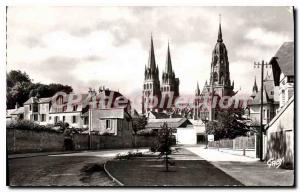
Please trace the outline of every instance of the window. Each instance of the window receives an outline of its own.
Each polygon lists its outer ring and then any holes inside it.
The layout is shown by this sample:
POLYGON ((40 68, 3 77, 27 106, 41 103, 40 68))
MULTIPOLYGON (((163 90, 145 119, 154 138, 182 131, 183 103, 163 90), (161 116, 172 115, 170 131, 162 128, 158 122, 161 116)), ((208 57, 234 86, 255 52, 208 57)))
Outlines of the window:
POLYGON ((271 91, 271 95, 274 95, 274 91, 271 91))
POLYGON ((58 116, 55 116, 54 119, 54 123, 57 123, 59 119, 58 116))
POLYGON ((84 125, 88 125, 88 117, 85 117, 84 120, 84 125))
POLYGON ((45 114, 41 114, 41 120, 42 122, 46 121, 46 115, 45 114))
POLYGON ((38 116, 39 115, 35 114, 33 116, 34 121, 38 121, 38 116))
POLYGON ((110 121, 111 120, 106 120, 106 129, 110 129, 111 128, 110 121))
POLYGON ((64 113, 67 109, 67 106, 63 106, 63 111, 64 113))
POLYGON ((78 105, 74 105, 73 107, 73 111, 77 111, 77 109, 78 105))
POLYGON ((30 104, 29 106, 29 111, 33 110, 32 109, 32 106, 30 104))
POLYGON ((72 123, 76 123, 76 119, 77 121, 76 117, 77 116, 72 116, 72 123))
POLYGON ((51 120, 51 116, 49 116, 49 120, 51 120))
POLYGON ((38 105, 39 104, 35 103, 33 105, 33 112, 38 112, 38 105))
POLYGON ((285 90, 282 90, 282 105, 285 105, 285 90))
POLYGON ((63 122, 65 122, 65 116, 63 116, 63 122))

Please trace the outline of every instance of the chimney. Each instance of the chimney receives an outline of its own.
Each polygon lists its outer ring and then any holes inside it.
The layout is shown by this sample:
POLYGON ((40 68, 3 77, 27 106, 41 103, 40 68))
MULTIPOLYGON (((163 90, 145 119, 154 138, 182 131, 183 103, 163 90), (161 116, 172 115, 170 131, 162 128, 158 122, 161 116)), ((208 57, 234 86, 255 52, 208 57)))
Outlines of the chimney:
POLYGON ((20 108, 19 107, 18 101, 17 103, 16 101, 15 108, 16 109, 20 108))

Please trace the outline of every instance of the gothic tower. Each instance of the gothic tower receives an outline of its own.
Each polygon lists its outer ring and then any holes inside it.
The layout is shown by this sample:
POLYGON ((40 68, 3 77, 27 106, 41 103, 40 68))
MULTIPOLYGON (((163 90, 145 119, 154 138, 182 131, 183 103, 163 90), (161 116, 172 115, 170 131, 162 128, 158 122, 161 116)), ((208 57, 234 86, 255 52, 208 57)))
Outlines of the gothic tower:
POLYGON ((222 97, 223 96, 231 96, 233 93, 233 83, 231 84, 229 68, 229 64, 226 46, 223 42, 221 25, 221 21, 219 24, 218 37, 217 42, 213 50, 212 55, 211 69, 210 80, 210 85, 213 85, 215 94, 216 94, 222 97))
POLYGON ((172 107, 174 104, 175 99, 179 96, 179 79, 177 78, 176 77, 172 67, 172 63, 169 45, 169 43, 168 42, 167 55, 166 60, 165 69, 162 74, 162 86, 161 84, 162 102, 162 110, 166 110, 172 107))
MULTIPOLYGON (((216 97, 217 96, 220 98, 226 96, 232 96, 235 94, 233 90, 234 88, 234 82, 231 82, 230 77, 229 66, 229 62, 228 58, 227 49, 223 41, 221 24, 220 20, 219 25, 217 43, 216 43, 212 52, 211 70, 209 82, 206 81, 203 89, 200 95, 201 99, 200 102, 204 101, 210 98, 210 101, 212 96, 216 97)), ((204 107, 204 105, 199 106, 195 106, 194 110, 196 113, 194 116, 195 119, 205 119, 214 120, 218 112, 218 108, 208 107, 212 105, 204 107)))
POLYGON ((150 47, 148 63, 145 67, 144 78, 143 90, 142 107, 142 113, 145 113, 149 111, 159 110, 158 105, 160 101, 161 97, 160 87, 159 74, 159 70, 157 65, 156 65, 154 49, 152 34, 151 37, 150 47))
POLYGON ((253 85, 251 97, 254 98, 258 92, 258 87, 256 81, 256 76, 254 80, 254 85, 253 85))

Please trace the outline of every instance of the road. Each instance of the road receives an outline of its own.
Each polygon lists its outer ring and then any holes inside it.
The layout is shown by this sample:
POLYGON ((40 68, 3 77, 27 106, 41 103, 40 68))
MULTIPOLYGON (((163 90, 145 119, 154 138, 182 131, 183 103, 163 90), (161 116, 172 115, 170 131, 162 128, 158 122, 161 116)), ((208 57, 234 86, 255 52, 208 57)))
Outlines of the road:
POLYGON ((8 159, 8 167, 9 185, 12 186, 115 186, 116 184, 107 176, 102 167, 103 163, 113 158, 117 154, 126 152, 129 150, 103 150, 105 151, 93 152, 85 152, 65 154, 55 155, 49 155, 30 157, 22 158, 8 159))

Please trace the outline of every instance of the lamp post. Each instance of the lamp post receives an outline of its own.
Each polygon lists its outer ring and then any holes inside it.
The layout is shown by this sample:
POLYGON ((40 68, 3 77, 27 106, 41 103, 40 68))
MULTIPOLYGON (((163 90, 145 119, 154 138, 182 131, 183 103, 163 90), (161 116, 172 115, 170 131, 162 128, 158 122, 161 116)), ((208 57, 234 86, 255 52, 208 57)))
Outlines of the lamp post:
POLYGON ((260 104, 260 127, 259 134, 260 138, 259 143, 259 155, 260 161, 263 161, 263 135, 264 131, 263 120, 263 94, 264 88, 263 90, 264 73, 264 67, 266 67, 266 68, 271 65, 269 64, 264 62, 264 60, 263 59, 261 63, 257 62, 258 63, 254 62, 254 68, 259 68, 261 65, 261 84, 260 95, 261 99, 260 104))

